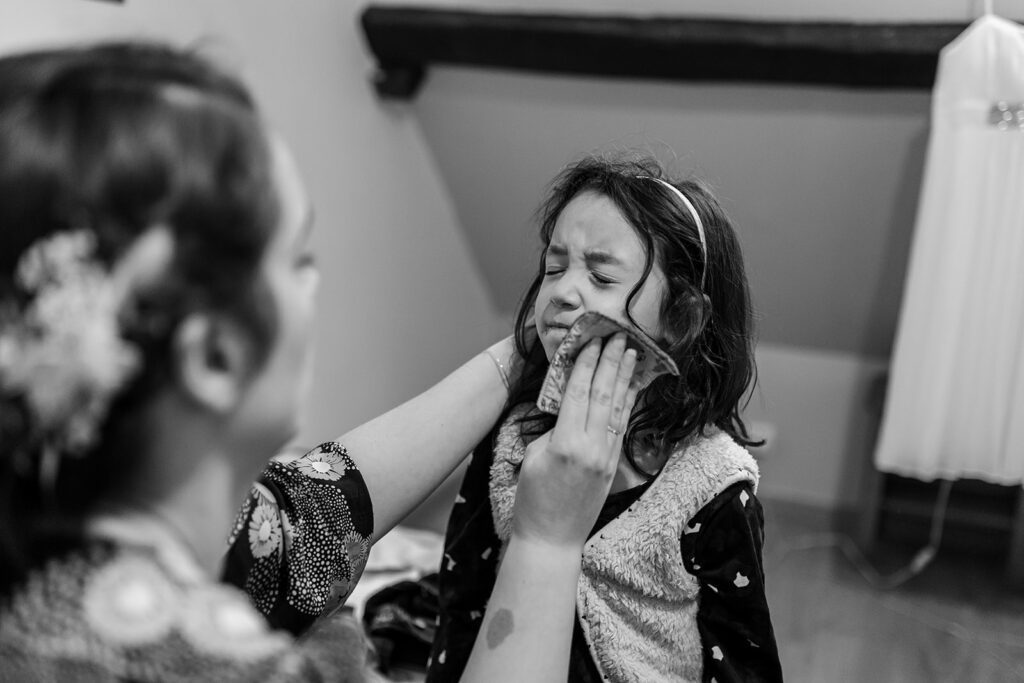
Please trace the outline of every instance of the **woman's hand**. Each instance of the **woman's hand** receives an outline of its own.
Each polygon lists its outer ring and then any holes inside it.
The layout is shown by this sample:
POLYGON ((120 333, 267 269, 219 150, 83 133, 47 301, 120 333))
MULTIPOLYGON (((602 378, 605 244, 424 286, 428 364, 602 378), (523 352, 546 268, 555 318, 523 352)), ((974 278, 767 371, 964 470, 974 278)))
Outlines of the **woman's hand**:
POLYGON ((625 334, 617 334, 601 349, 601 340, 594 339, 580 352, 571 374, 554 429, 537 439, 528 446, 517 488, 512 534, 524 540, 569 547, 582 547, 606 498, 615 472, 625 430, 636 398, 636 391, 631 382, 636 362, 636 350, 626 350, 625 334))
POLYGON ((625 351, 625 336, 616 334, 601 353, 601 340, 592 341, 580 354, 573 369, 554 429, 528 446, 517 488, 513 529, 462 683, 503 683, 507 682, 555 683, 567 680, 577 585, 581 567, 582 548, 611 486, 625 428, 637 394, 631 382, 636 363, 635 351, 625 351))

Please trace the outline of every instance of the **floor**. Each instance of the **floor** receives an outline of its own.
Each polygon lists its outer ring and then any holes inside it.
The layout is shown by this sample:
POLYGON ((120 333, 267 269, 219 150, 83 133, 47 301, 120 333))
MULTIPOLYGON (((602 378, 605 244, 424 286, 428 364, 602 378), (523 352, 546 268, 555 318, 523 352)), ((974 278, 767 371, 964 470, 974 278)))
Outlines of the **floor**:
MULTIPOLYGON (((769 598, 786 681, 792 683, 1024 683, 1024 589, 1006 587, 999 561, 977 560, 941 548, 933 561, 899 587, 883 590, 872 585, 906 567, 917 549, 891 544, 881 546, 871 558, 861 556, 849 537, 832 532, 832 518, 815 510, 765 500, 766 528, 765 564, 769 598)), ((425 556, 434 557, 439 540, 422 536, 397 544, 404 555, 412 547, 425 556)), ((421 672, 395 672, 394 681, 423 681, 421 672)))
POLYGON ((833 683, 858 682, 885 683, 950 682, 976 683, 1024 681, 1024 590, 1008 588, 1001 575, 1002 566, 994 560, 976 560, 940 550, 931 564, 897 588, 882 590, 872 586, 873 570, 887 576, 909 563, 916 549, 890 545, 881 548, 867 565, 847 537, 831 533, 829 519, 766 501, 766 537, 765 563, 769 598, 786 680, 792 683, 833 683))

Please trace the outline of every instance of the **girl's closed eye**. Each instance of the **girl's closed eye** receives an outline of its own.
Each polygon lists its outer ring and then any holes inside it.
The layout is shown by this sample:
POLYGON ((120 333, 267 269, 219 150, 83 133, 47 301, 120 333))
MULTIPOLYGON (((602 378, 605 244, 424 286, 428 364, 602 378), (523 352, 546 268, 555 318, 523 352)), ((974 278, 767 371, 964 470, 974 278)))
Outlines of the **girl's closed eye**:
POLYGON ((559 274, 565 271, 565 267, 564 266, 552 264, 545 267, 545 276, 551 276, 559 274))
POLYGON ((608 276, 592 270, 591 275, 592 278, 598 286, 607 286, 619 283, 617 280, 608 276))

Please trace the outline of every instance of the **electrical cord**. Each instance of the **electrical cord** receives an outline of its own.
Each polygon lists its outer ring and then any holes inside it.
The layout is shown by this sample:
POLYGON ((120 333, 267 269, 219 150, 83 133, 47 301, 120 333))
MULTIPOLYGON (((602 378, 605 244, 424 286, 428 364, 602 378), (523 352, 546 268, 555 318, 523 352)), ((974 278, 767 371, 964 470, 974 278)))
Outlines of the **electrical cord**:
MULTIPOLYGON (((950 495, 953 484, 952 480, 941 480, 933 510, 928 540, 926 544, 917 551, 906 565, 891 573, 883 575, 878 571, 851 537, 843 533, 831 532, 802 534, 780 544, 782 550, 775 554, 773 564, 781 564, 791 552, 826 548, 837 548, 870 586, 881 591, 891 591, 918 575, 934 560, 941 544, 950 495)), ((1008 638, 1000 634, 984 632, 907 605, 899 605, 894 596, 888 596, 878 600, 879 604, 888 610, 963 641, 979 644, 992 656, 1024 680, 1024 667, 1006 659, 991 647, 996 646, 1022 648, 1024 644, 1017 636, 1008 638)))
POLYGON ((882 575, 871 563, 851 537, 844 534, 833 532, 806 534, 783 543, 782 557, 793 551, 800 551, 818 548, 835 547, 839 549, 853 566, 872 587, 885 591, 894 589, 921 573, 935 558, 941 543, 948 504, 953 482, 949 480, 941 480, 933 511, 928 543, 918 550, 907 565, 887 575, 882 575))

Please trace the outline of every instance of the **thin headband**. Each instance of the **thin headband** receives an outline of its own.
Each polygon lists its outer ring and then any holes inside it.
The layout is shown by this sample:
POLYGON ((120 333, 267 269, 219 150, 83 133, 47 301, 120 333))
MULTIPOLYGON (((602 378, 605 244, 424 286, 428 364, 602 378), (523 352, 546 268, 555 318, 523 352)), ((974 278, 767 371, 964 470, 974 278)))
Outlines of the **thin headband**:
POLYGON ((703 290, 707 268, 708 254, 707 245, 704 227, 700 218, 694 206, 681 190, 670 183, 658 178, 650 176, 639 176, 640 178, 652 180, 660 184, 671 191, 679 198, 689 211, 696 225, 702 250, 703 260, 701 277, 700 281, 701 289, 703 290))

